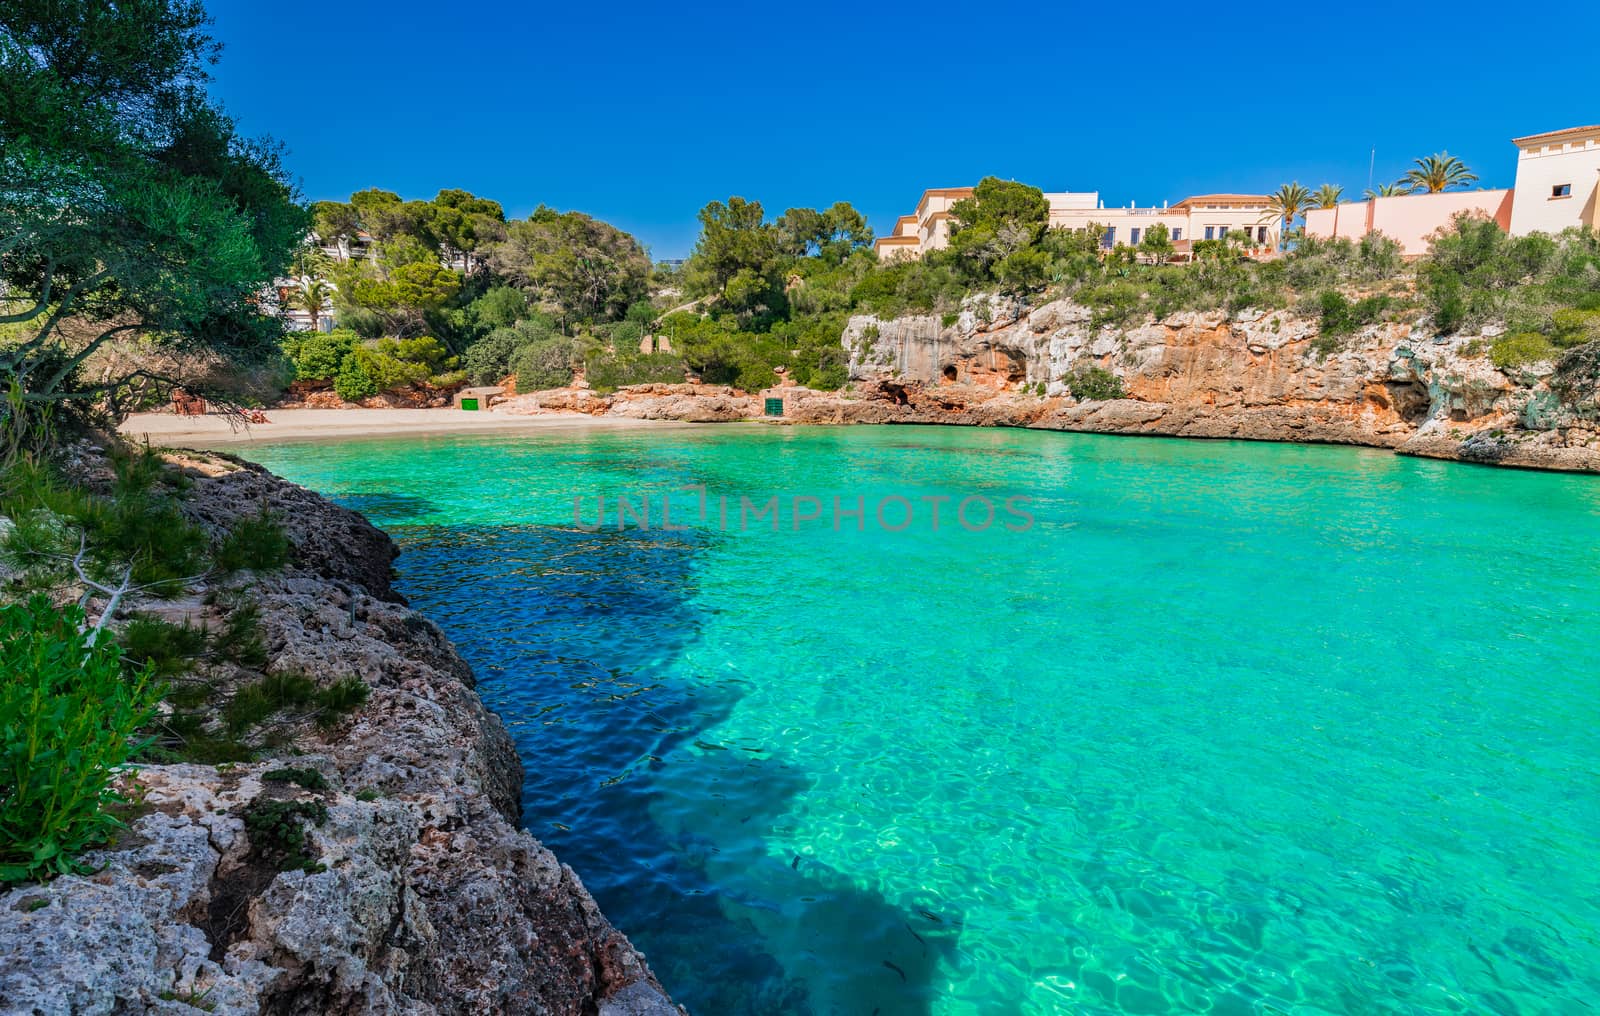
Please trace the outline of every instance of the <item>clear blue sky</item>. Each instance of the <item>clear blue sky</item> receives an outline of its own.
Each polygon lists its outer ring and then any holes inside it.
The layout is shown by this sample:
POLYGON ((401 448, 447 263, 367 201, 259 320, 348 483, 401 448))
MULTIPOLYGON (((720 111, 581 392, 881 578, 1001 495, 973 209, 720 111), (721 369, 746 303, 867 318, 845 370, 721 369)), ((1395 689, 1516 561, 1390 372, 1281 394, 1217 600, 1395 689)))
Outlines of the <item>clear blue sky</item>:
POLYGON ((1578 3, 1545 13, 1473 0, 1430 10, 1361 0, 1332 7, 1257 2, 1101 4, 829 4, 415 2, 209 0, 224 51, 213 89, 246 132, 279 138, 308 199, 338 198, 373 185, 421 199, 453 186, 498 200, 516 217, 540 204, 585 211, 635 233, 660 258, 687 255, 697 233, 695 212, 708 201, 735 194, 760 201, 769 212, 850 200, 883 232, 929 187, 966 185, 992 174, 1055 190, 1098 190, 1107 204, 1174 202, 1193 192, 1268 191, 1285 181, 1341 183, 1354 198, 1367 186, 1369 152, 1377 148, 1376 181, 1391 181, 1416 157, 1444 150, 1463 158, 1489 186, 1510 186, 1515 168, 1514 136, 1600 121, 1600 100, 1582 42, 1600 37, 1600 4, 1578 3))

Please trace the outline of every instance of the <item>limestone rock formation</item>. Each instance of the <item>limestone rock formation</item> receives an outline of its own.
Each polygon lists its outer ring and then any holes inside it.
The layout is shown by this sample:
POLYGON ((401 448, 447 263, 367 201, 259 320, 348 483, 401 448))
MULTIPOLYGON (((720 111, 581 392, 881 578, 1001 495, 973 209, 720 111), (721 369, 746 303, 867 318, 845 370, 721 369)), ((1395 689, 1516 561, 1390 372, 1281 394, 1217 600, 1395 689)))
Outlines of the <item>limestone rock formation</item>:
POLYGON ((1089 309, 1061 300, 1028 311, 996 300, 945 319, 919 315, 884 321, 870 316, 852 316, 843 336, 855 392, 800 399, 786 417, 804 422, 945 422, 1098 432, 1360 444, 1392 448, 1406 453, 1537 468, 1600 471, 1600 435, 1593 420, 1557 396, 1553 365, 1535 365, 1509 374, 1496 369, 1483 353, 1493 336, 1434 336, 1402 322, 1371 326, 1339 342, 1319 342, 1318 322, 1283 312, 1189 312, 1127 326, 1095 326, 1089 309), (1062 376, 1085 365, 1108 370, 1121 379, 1127 398, 1088 402, 1073 399, 1062 376))
POLYGON ((197 476, 185 508, 202 525, 222 527, 265 504, 281 513, 297 551, 293 566, 254 585, 272 673, 301 672, 322 682, 356 674, 371 688, 368 702, 332 732, 300 734, 291 747, 302 754, 232 766, 155 765, 128 774, 144 796, 120 841, 88 858, 97 871, 0 893, 0 1013, 194 1013, 388 1014, 503 1013, 665 1016, 678 1013, 627 939, 608 923, 575 874, 517 824, 522 769, 507 731, 474 692, 472 673, 437 627, 399 602, 388 577, 396 548, 359 516, 249 465, 197 455, 184 463, 197 476), (305 827, 310 863, 290 871, 246 819, 262 808, 298 806, 325 816, 305 827), (267 775, 287 767, 321 776, 287 781, 267 775))

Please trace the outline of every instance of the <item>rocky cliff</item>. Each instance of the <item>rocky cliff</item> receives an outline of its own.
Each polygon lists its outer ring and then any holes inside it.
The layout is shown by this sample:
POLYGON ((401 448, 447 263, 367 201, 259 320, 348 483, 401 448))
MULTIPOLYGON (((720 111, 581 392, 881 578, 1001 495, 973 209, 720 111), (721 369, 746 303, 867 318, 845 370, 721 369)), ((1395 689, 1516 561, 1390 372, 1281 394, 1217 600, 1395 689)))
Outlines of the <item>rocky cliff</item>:
MULTIPOLYGON (((575 874, 518 825, 521 767, 507 732, 473 691, 473 673, 434 624, 407 608, 390 587, 392 541, 360 517, 252 466, 198 455, 178 462, 195 477, 184 509, 203 526, 221 530, 265 505, 282 516, 295 547, 294 565, 250 584, 267 650, 266 674, 302 674, 322 683, 355 674, 371 689, 366 704, 330 730, 298 726, 271 759, 229 766, 150 765, 129 775, 138 800, 121 840, 87 858, 97 872, 0 893, 0 1011, 7 1013, 527 1013, 596 1016, 663 1016, 677 1012, 627 939, 607 922, 575 874), (266 849, 264 826, 248 821, 272 806, 322 817, 305 825, 307 864, 289 871, 266 849)), ((203 595, 179 602, 141 604, 141 609, 216 625, 220 600, 203 595)))
POLYGON ((802 396, 785 415, 798 420, 975 423, 1080 431, 1361 444, 1392 448, 1404 453, 1526 467, 1600 471, 1600 435, 1592 414, 1580 413, 1552 391, 1553 364, 1537 364, 1507 373, 1496 369, 1484 353, 1495 334, 1439 336, 1402 322, 1371 326, 1334 342, 1321 337, 1316 323, 1285 312, 1185 313, 1128 327, 1094 327, 1090 310, 1062 300, 1033 309, 998 300, 969 307, 954 319, 853 317, 843 337, 859 395, 854 404, 835 396, 802 396), (1118 375, 1126 397, 1096 401, 1074 400, 1061 378, 1089 365, 1118 375))

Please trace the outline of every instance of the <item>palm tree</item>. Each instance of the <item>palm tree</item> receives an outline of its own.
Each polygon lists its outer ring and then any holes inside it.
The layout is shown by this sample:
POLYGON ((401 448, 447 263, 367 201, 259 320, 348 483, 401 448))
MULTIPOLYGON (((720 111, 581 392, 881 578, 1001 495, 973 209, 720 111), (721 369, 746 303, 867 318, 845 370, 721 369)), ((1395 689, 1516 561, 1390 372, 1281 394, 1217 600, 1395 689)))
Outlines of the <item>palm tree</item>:
POLYGON ((1479 180, 1460 159, 1443 152, 1416 161, 1416 167, 1405 174, 1404 181, 1409 184, 1414 192, 1439 193, 1456 186, 1464 187, 1479 180))
POLYGON ((1312 196, 1312 200, 1316 207, 1322 209, 1330 209, 1339 204, 1342 199, 1343 190, 1342 186, 1324 183, 1312 196))
POLYGON ((1380 184, 1376 190, 1369 189, 1364 192, 1364 196, 1367 200, 1382 197, 1404 196, 1413 193, 1413 186, 1404 180, 1396 183, 1380 184))
POLYGON ((1270 212, 1262 221, 1282 219, 1283 229, 1280 235, 1280 247, 1285 247, 1296 218, 1313 205, 1313 200, 1310 191, 1296 181, 1282 185, 1269 199, 1270 212))
POLYGON ((322 279, 303 275, 296 283, 296 287, 289 293, 288 302, 307 311, 311 320, 311 329, 316 332, 322 314, 330 304, 336 288, 332 283, 322 279))

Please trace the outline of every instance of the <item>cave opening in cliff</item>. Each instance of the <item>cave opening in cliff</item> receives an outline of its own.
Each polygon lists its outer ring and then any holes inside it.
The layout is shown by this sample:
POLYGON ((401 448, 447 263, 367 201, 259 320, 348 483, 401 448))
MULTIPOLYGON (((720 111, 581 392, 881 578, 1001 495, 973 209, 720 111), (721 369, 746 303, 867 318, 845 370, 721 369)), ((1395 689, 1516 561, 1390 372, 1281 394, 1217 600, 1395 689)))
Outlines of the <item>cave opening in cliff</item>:
POLYGON ((1392 382, 1384 383, 1391 403, 1396 413, 1408 422, 1416 423, 1427 417, 1431 404, 1431 400, 1427 386, 1420 381, 1392 382))

